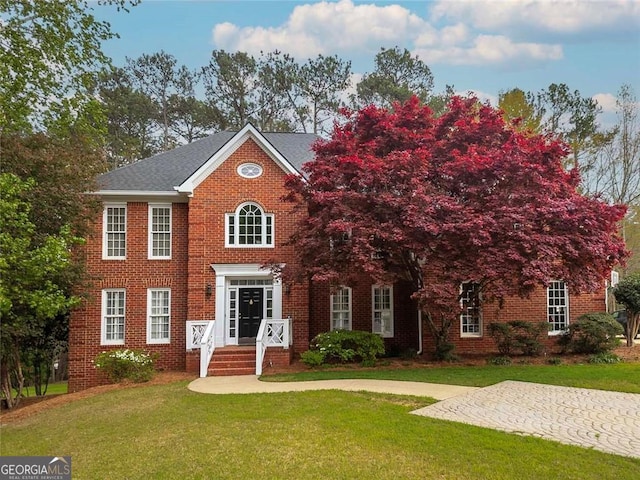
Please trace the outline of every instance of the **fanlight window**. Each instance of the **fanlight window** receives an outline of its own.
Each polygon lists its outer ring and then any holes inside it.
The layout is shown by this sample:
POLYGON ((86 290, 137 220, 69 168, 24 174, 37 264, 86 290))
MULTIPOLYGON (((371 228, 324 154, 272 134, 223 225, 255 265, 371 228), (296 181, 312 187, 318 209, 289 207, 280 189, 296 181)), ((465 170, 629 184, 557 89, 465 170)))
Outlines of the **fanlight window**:
POLYGON ((273 215, 264 213, 261 207, 254 203, 247 203, 238 207, 235 213, 227 214, 226 219, 226 246, 231 247, 243 247, 247 248, 256 247, 273 247, 274 243, 273 226, 273 215))

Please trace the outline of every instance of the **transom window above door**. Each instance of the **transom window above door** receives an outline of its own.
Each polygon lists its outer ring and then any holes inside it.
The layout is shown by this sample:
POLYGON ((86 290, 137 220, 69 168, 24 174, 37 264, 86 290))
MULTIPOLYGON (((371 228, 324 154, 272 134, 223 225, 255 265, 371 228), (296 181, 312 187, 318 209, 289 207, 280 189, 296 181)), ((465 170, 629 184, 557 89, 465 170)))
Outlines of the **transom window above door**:
POLYGON ((249 202, 240 205, 235 212, 226 214, 226 225, 225 246, 229 247, 244 248, 272 248, 274 245, 274 225, 273 214, 264 213, 263 209, 256 203, 249 202))

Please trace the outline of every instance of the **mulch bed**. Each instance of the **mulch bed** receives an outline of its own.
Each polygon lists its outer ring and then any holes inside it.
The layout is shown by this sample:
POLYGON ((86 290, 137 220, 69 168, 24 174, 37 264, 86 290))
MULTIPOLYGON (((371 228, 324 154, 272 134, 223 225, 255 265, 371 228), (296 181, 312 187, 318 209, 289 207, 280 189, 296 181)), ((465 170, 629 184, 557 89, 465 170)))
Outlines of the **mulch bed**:
MULTIPOLYGON (((193 374, 182 372, 159 372, 151 381, 143 383, 126 382, 95 387, 78 392, 66 394, 50 395, 42 397, 26 397, 22 399, 17 407, 9 411, 3 409, 0 413, 0 424, 5 424, 21 420, 37 414, 49 408, 101 394, 109 391, 126 388, 136 388, 141 386, 166 384, 186 380, 192 380, 196 378, 193 374)), ((469 366, 486 365, 489 358, 496 355, 479 355, 477 356, 465 356, 455 363, 420 360, 383 359, 382 366, 371 367, 377 369, 394 369, 423 368, 449 366, 469 366)), ((615 348, 614 353, 628 363, 640 363, 640 343, 631 348, 623 347, 615 348)), ((269 375, 281 373, 296 373, 312 370, 298 360, 289 366, 283 367, 265 368, 264 375, 269 375)), ((516 356, 512 358, 513 364, 548 364, 548 357, 543 356, 535 357, 516 356)), ((564 364, 581 363, 587 363, 589 355, 557 355, 564 364)), ((336 367, 335 369, 353 370, 367 368, 354 365, 336 367)))

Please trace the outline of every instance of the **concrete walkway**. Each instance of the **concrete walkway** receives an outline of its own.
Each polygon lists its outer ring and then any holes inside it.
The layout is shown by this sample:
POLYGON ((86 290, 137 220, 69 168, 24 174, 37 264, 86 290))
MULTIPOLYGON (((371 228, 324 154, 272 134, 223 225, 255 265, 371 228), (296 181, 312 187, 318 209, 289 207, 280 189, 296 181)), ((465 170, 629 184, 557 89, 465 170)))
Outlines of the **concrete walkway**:
POLYGON ((506 381, 455 397, 412 412, 417 415, 460 422, 515 433, 524 434, 625 456, 640 458, 640 394, 625 393, 512 381, 506 381))
POLYGON ((351 391, 363 391, 432 397, 442 401, 410 413, 423 416, 460 422, 509 432, 535 436, 564 443, 640 459, 640 394, 625 393, 547 385, 525 382, 507 381, 488 387, 480 388, 426 383, 359 379, 293 382, 260 382, 257 376, 238 376, 234 377, 208 377, 195 380, 187 386, 191 391, 213 394, 232 394, 290 392, 333 389, 351 391))
POLYGON ((219 377, 207 377, 197 379, 190 383, 188 388, 196 392, 214 394, 227 394, 234 393, 238 394, 257 393, 294 392, 312 390, 331 390, 362 391, 431 397, 438 400, 442 400, 473 391, 479 388, 450 385, 415 382, 408 382, 377 380, 355 379, 291 382, 267 382, 259 381, 257 376, 249 376, 219 377))

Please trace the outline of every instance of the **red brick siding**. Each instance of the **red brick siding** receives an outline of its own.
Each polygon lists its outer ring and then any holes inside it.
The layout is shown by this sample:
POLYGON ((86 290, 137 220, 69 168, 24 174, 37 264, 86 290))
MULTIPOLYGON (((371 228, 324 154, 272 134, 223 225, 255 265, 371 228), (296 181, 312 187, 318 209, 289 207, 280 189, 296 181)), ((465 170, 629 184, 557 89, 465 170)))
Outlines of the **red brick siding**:
POLYGON ((187 204, 172 204, 172 258, 168 260, 148 260, 148 203, 128 202, 127 207, 127 219, 126 260, 102 260, 102 214, 95 221, 94 235, 89 238, 83 250, 92 281, 86 292, 88 296, 83 305, 72 313, 70 324, 70 339, 69 392, 77 391, 103 382, 91 362, 99 352, 121 348, 141 349, 159 354, 158 369, 185 370, 185 329, 187 278, 185 266, 187 255, 187 204), (125 343, 120 346, 101 346, 101 290, 109 288, 126 288, 125 343), (171 311, 170 344, 146 344, 147 312, 147 288, 171 288, 171 311))

